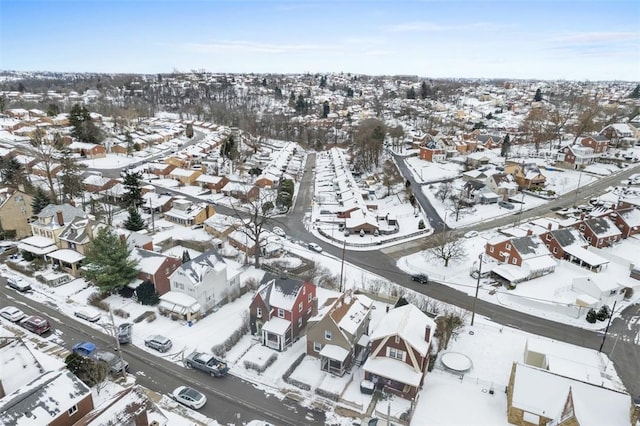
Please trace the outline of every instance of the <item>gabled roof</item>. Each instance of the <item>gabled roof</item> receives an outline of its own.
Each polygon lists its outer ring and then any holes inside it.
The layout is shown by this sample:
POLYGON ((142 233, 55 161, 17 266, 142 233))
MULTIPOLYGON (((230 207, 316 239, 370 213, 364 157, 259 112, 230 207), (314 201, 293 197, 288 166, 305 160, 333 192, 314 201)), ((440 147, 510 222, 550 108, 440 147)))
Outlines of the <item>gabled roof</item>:
POLYGON ((64 229, 59 236, 59 239, 72 242, 79 244, 83 244, 88 243, 90 239, 96 235, 99 229, 106 227, 107 225, 101 223, 84 217, 75 217, 64 229))
POLYGON ((531 236, 526 236, 522 237, 514 238, 510 241, 521 256, 523 260, 529 258, 549 254, 548 250, 545 246, 539 239, 535 239, 531 236))
POLYGON ((266 282, 258 289, 257 293, 261 296, 269 310, 272 308, 280 308, 289 311, 293 308, 294 303, 304 284, 303 281, 286 278, 272 278, 266 282))
POLYGON ((213 249, 203 253, 186 263, 181 265, 175 272, 181 271, 194 284, 202 283, 205 277, 210 270, 221 271, 226 269, 227 265, 223 258, 213 249))
POLYGON ((427 353, 431 339, 436 328, 435 322, 413 305, 409 304, 390 310, 380 321, 378 325, 371 335, 371 341, 376 340, 391 336, 398 336, 424 357, 427 353), (430 328, 430 333, 428 341, 425 335, 427 326, 430 328))
POLYGON ((44 218, 53 217, 53 222, 58 226, 60 226, 57 216, 58 211, 62 212, 62 215, 64 223, 68 223, 72 221, 77 216, 83 217, 87 217, 87 214, 81 209, 66 203, 61 205, 51 204, 48 205, 39 212, 36 216, 39 218, 44 218))
POLYGON ((587 241, 584 238, 577 230, 570 228, 564 228, 551 231, 550 232, 555 240, 556 240, 561 247, 566 247, 572 245, 584 246, 588 245, 587 241))
POLYGON ((592 230, 597 237, 601 238, 618 235, 621 233, 612 221, 607 217, 600 217, 598 218, 592 218, 585 220, 585 224, 592 230))

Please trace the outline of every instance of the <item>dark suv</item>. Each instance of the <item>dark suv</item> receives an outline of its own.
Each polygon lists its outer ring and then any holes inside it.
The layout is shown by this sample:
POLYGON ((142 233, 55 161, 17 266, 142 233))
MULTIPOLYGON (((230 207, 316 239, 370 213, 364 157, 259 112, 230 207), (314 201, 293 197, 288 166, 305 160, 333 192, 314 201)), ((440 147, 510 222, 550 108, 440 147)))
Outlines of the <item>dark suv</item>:
POLYGON ((414 281, 415 281, 421 284, 427 284, 428 282, 428 276, 425 274, 415 274, 411 276, 411 280, 414 281))
POLYGON ((41 317, 37 316, 32 316, 20 322, 21 326, 30 331, 39 335, 41 335, 47 332, 51 329, 49 322, 41 317))

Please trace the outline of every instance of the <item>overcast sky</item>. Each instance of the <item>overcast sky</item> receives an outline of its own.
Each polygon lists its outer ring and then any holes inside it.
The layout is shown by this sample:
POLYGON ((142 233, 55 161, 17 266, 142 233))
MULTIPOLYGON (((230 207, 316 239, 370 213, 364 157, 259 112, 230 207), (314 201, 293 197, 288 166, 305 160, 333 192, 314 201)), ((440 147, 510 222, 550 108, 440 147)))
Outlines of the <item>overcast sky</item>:
POLYGON ((557 1, 553 0, 437 1, 338 0, 282 2, 277 1, 213 0, 178 1, 174 0, 50 0, 46 1, 0 0, 0 70, 36 70, 100 72, 162 73, 202 69, 213 72, 258 73, 346 72, 379 75, 402 74, 429 77, 466 77, 640 81, 640 1, 615 0, 557 1))

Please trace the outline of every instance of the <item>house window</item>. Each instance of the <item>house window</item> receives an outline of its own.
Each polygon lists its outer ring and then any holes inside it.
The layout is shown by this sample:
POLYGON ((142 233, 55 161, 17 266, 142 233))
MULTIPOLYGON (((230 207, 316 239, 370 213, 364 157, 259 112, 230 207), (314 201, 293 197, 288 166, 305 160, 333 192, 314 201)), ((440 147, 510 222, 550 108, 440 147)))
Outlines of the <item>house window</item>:
POLYGON ((77 404, 75 405, 74 405, 68 409, 68 415, 71 416, 75 414, 78 410, 77 404))
POLYGON ((490 246, 489 251, 490 253, 494 253, 494 247, 492 246, 490 246))
POLYGON ((299 305, 299 312, 302 312, 303 308, 303 302, 300 302, 299 305))
POLYGON ((506 251, 507 250, 511 250, 511 246, 508 242, 505 246, 506 251))
POLYGON ((308 302, 311 302, 312 298, 312 293, 309 293, 308 296, 308 302))
POLYGON ((557 254, 558 250, 557 247, 554 247, 553 249, 553 253, 556 254, 557 254))
POLYGON ((583 231, 585 230, 585 226, 586 225, 582 224, 579 226, 579 230, 583 231))
POLYGON ((325 336, 326 341, 327 340, 331 340, 332 336, 332 335, 331 331, 327 330, 326 329, 324 334, 325 336))
POLYGON ((302 317, 299 317, 298 320, 298 327, 301 327, 302 325, 302 317))
POLYGON ((280 308, 278 308, 278 317, 280 318, 284 318, 284 310, 280 308))
POLYGON ((395 343, 398 344, 400 343, 400 339, 399 336, 395 336, 395 343))
POLYGON ((591 236, 587 237, 588 244, 589 243, 593 242, 592 241, 592 237, 591 236))
POLYGON ((551 234, 547 234, 546 236, 546 240, 549 241, 551 240, 551 234))
POLYGON ((610 295, 614 295, 618 292, 615 290, 611 290, 610 293, 610 295))
POLYGON ((512 264, 516 264, 517 262, 517 258, 513 257, 515 258, 512 258, 512 264))
POLYGON ((322 349, 322 344, 318 342, 314 342, 313 344, 313 348, 314 352, 320 352, 322 349))
POLYGON ((258 318, 262 318, 262 309, 260 308, 256 308, 256 317, 258 318))
POLYGON ((397 359, 403 361, 405 360, 405 352, 396 348, 388 347, 387 350, 387 357, 397 359))
POLYGON ((303 286, 303 295, 307 294, 306 293, 306 288, 307 287, 303 286))
POLYGON ((307 314, 311 314, 312 310, 312 307, 310 306, 307 311, 307 314))

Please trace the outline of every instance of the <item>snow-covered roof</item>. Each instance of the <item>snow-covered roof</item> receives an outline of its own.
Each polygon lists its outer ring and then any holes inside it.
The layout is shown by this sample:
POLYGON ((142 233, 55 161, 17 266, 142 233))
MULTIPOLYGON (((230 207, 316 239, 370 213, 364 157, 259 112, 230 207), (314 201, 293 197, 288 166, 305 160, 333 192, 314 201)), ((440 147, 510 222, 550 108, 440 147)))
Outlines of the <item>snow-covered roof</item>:
POLYGON ((78 252, 74 250, 68 249, 60 249, 50 253, 46 255, 49 256, 48 257, 62 261, 71 264, 84 260, 85 256, 78 252))
POLYGON ((262 330, 267 332, 272 333, 279 335, 284 335, 289 328, 291 323, 287 320, 277 317, 273 317, 262 326, 262 330))
POLYGON ((555 259, 552 255, 545 255, 541 256, 528 258, 523 261, 523 265, 527 267, 530 272, 540 271, 548 269, 552 269, 556 267, 557 263, 555 259))
POLYGON ((35 379, 45 372, 43 368, 38 362, 30 350, 20 338, 6 338, 4 346, 0 347, 0 381, 2 384, 3 391, 7 394, 14 392, 22 386, 35 379))
POLYGON ((222 271, 226 269, 227 265, 223 258, 214 250, 210 250, 183 264, 176 270, 175 274, 183 274, 194 284, 201 284, 203 281, 210 271, 222 271))
POLYGON ((411 303, 403 306, 392 309, 381 319, 377 327, 371 334, 371 339, 376 340, 390 336, 398 336, 423 356, 426 356, 432 336, 436 328, 435 322, 411 303), (430 328, 430 334, 428 340, 426 338, 426 329, 430 328))
POLYGON ((160 296, 161 306, 176 305, 180 307, 187 308, 191 308, 191 312, 196 312, 200 310, 200 306, 197 300, 191 296, 185 293, 176 291, 170 291, 160 296))
POLYGON ((358 295, 356 296, 351 296, 345 297, 344 303, 350 303, 351 305, 338 322, 338 327, 347 332, 353 336, 363 321, 367 319, 373 303, 371 299, 363 295, 358 295))
POLYGON ((396 359, 384 357, 377 357, 373 358, 369 357, 363 366, 364 370, 375 375, 401 382, 411 386, 418 387, 422 378, 423 373, 415 370, 405 362, 396 359))
POLYGON ((44 255, 52 252, 58 249, 54 241, 48 238, 37 236, 31 236, 33 237, 28 237, 22 240, 18 243, 18 249, 21 250, 27 251, 36 255, 44 255))
POLYGON ((341 347, 336 345, 326 344, 319 353, 320 357, 325 357, 340 362, 344 362, 349 355, 349 351, 341 347))
POLYGON ((565 252, 577 258, 591 266, 596 266, 606 264, 610 262, 592 251, 583 248, 577 245, 570 245, 563 248, 565 252))
POLYGON ((574 413, 579 424, 583 426, 592 426, 608 424, 615 425, 629 424, 629 410, 631 406, 631 397, 626 394, 561 376, 542 369, 527 365, 517 364, 514 371, 515 377, 513 384, 512 406, 533 414, 544 417, 559 420, 570 392, 573 402, 574 413))

